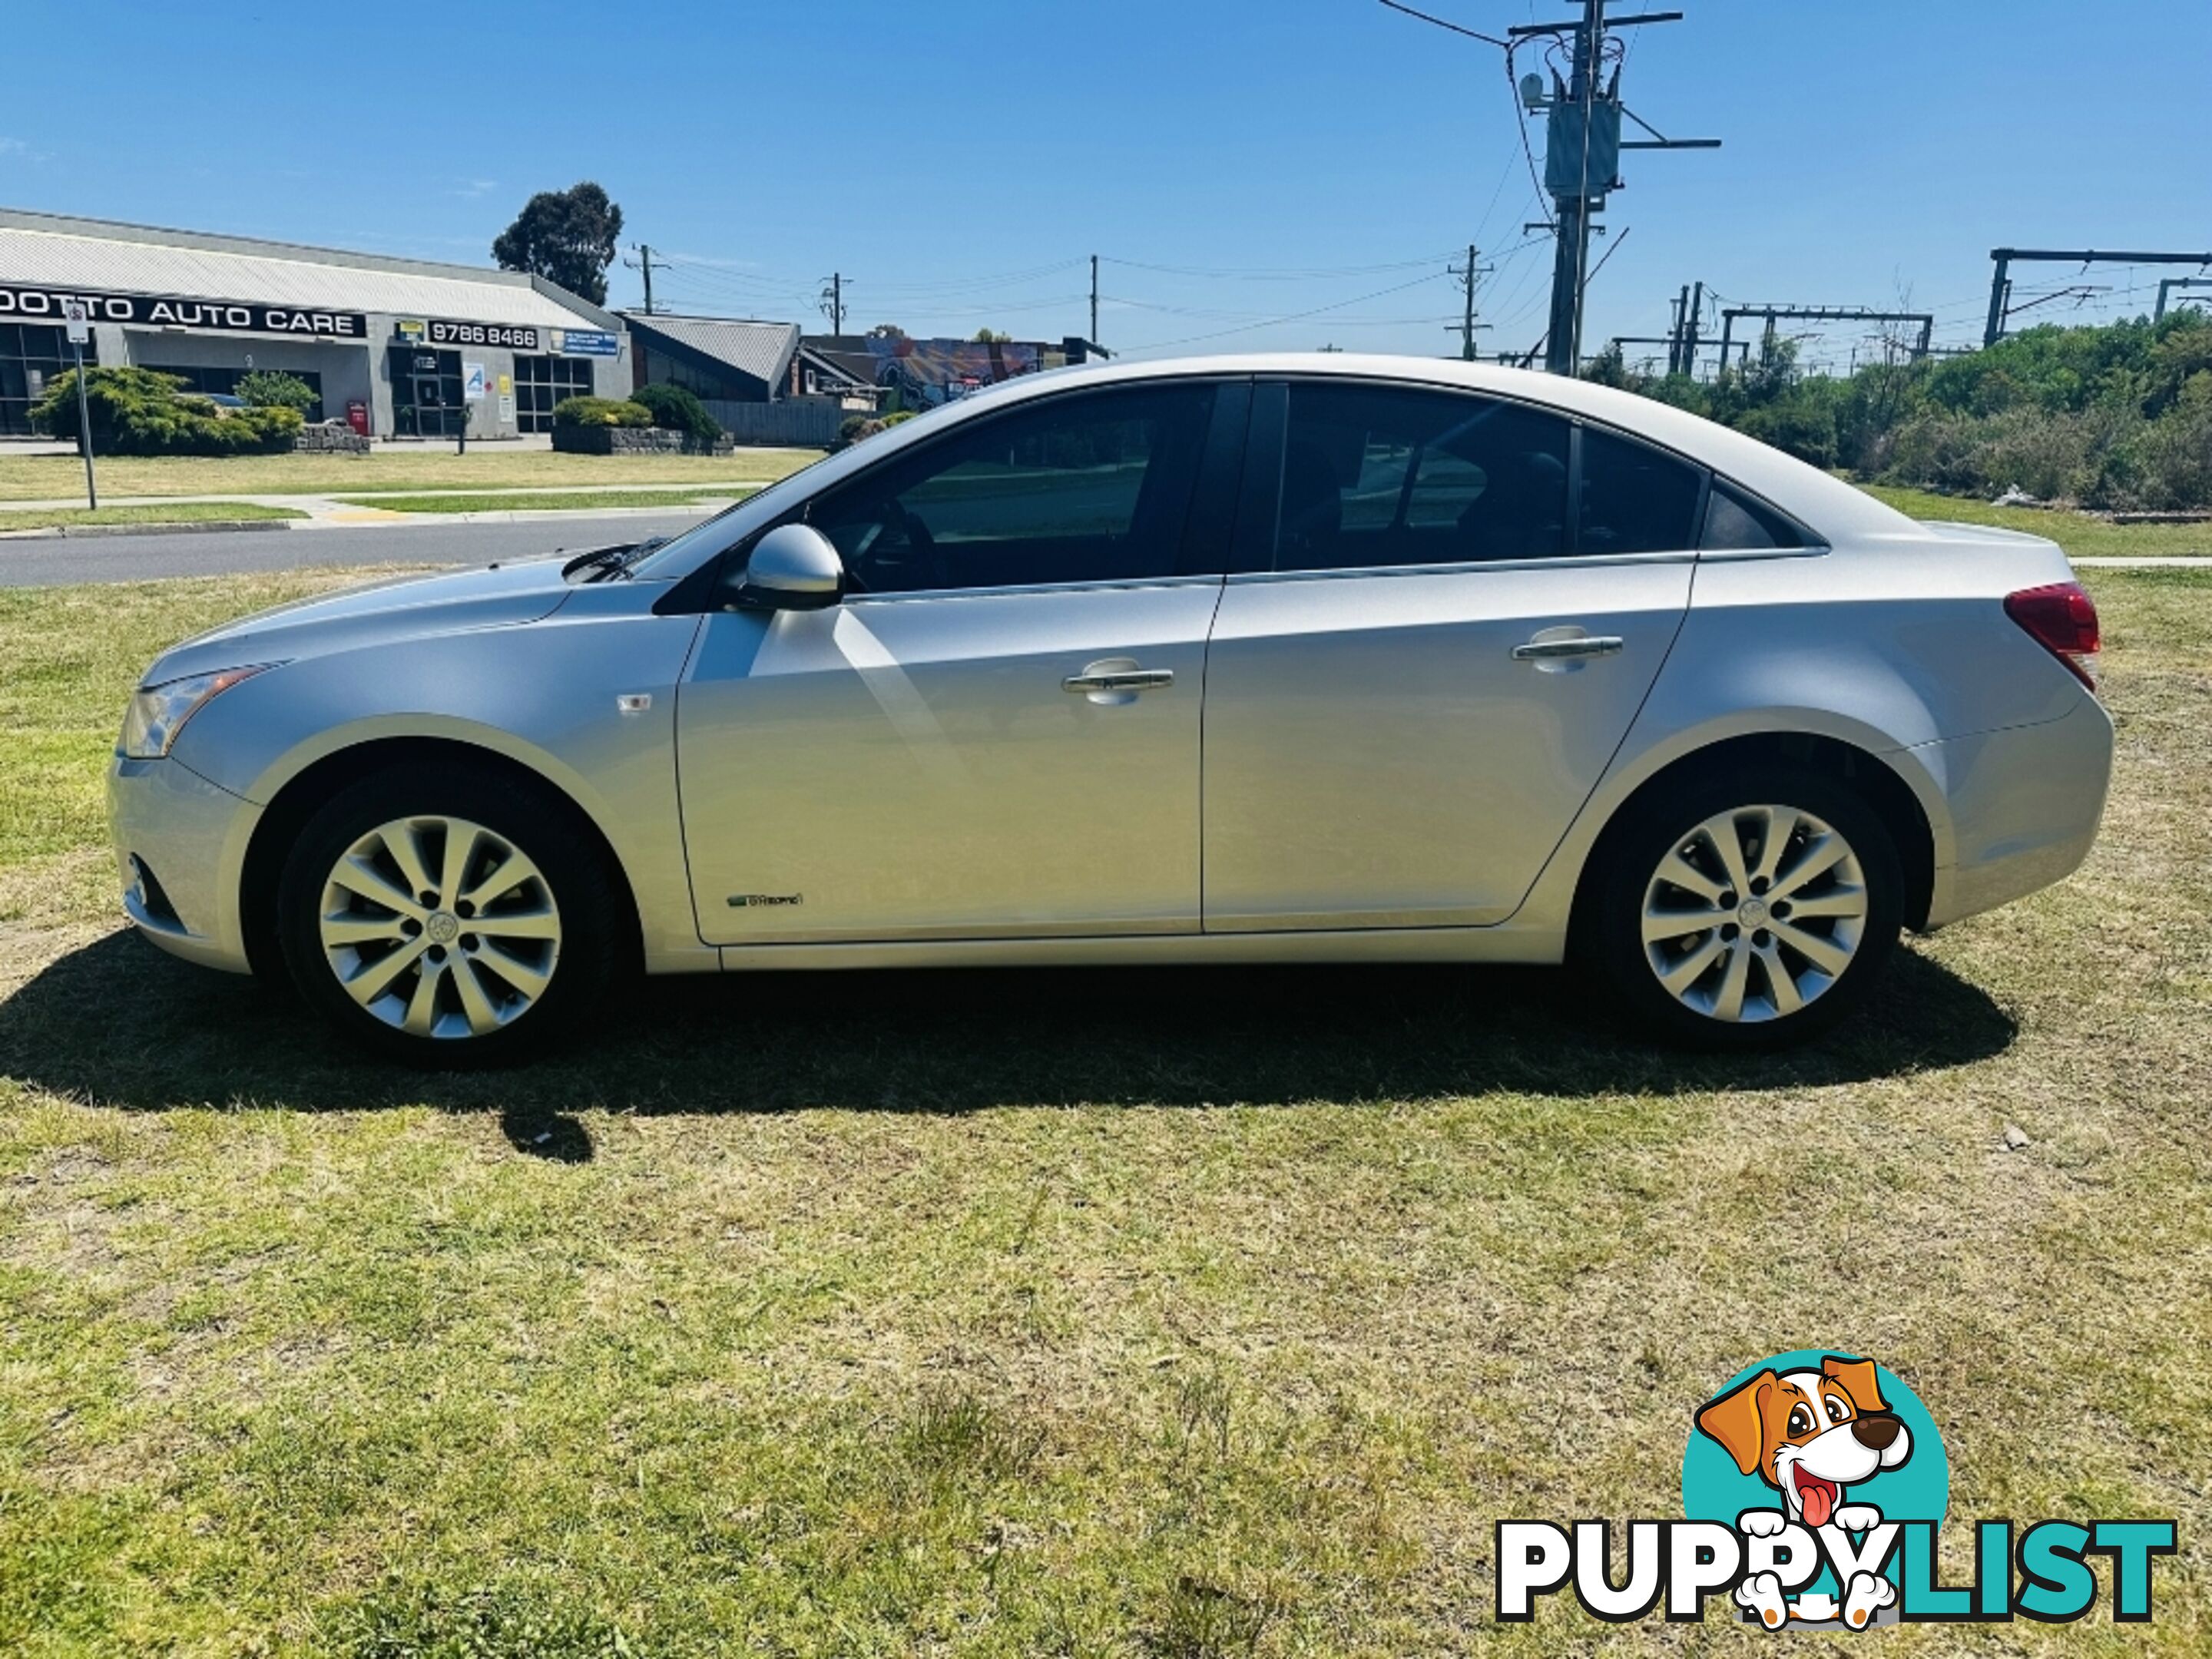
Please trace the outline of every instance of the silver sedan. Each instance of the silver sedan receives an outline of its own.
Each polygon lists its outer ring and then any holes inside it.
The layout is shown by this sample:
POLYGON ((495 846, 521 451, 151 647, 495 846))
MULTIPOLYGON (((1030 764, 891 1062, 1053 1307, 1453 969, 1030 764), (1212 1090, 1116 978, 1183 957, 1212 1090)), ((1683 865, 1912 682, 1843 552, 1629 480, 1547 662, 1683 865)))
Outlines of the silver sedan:
POLYGON ((2110 772, 2113 727, 2096 699, 2096 611, 2052 543, 1994 530, 1915 524, 1838 480, 1677 410, 1574 381, 1431 360, 1280 356, 1075 369, 1016 380, 856 444, 670 542, 398 582, 268 611, 176 647, 151 665, 129 709, 110 778, 112 826, 130 917, 163 949, 216 968, 283 976, 347 1031, 408 1059, 447 1064, 512 1055, 545 1040, 623 974, 898 965, 1580 960, 1628 1014, 1664 1039, 1759 1047, 1814 1034, 1858 1005, 1898 939, 2027 895, 2073 871, 2095 836, 2110 772))

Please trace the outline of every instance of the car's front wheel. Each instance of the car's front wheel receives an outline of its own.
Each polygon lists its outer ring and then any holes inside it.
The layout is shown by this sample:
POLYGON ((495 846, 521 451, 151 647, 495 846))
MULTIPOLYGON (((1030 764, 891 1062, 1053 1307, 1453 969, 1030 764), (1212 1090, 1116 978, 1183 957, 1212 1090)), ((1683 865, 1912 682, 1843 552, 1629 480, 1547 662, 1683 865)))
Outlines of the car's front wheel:
POLYGON ((278 902, 279 936, 289 973, 307 1000, 357 1040, 412 1064, 449 1066, 511 1060, 540 1046, 566 1024, 565 1012, 605 992, 620 936, 605 874, 565 804, 469 769, 439 766, 380 773, 337 793, 306 826, 285 867, 278 902))
POLYGON ((1637 1022, 1666 1041, 1706 1048, 1752 1048, 1784 1046, 1832 1026, 1863 999, 1895 945, 1903 913, 1902 871, 1893 840, 1879 816, 1844 783, 1820 773, 1778 770, 1706 776, 1639 803, 1612 836, 1588 941, 1599 967, 1637 1022))

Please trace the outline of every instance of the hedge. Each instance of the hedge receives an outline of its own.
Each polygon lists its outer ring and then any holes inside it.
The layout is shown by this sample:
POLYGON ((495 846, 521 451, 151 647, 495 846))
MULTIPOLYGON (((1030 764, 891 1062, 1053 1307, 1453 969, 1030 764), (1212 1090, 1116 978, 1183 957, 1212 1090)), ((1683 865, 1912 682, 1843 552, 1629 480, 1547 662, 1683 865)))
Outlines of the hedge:
POLYGON ((556 403, 551 415, 556 427, 592 427, 647 428, 655 424, 652 411, 638 402, 579 395, 556 403))
MULTIPOLYGON (((137 456, 204 455, 286 453, 292 448, 304 423, 300 410, 286 407, 252 407, 224 411, 207 399, 183 393, 181 379, 137 368, 93 368, 83 371, 92 441, 98 453, 137 456)), ((30 413, 36 428, 81 444, 76 369, 56 376, 30 413)))
POLYGON ((709 446, 725 432, 698 397, 684 387, 668 384, 649 384, 632 392, 630 401, 646 409, 651 416, 651 424, 660 428, 682 431, 702 447, 709 446))

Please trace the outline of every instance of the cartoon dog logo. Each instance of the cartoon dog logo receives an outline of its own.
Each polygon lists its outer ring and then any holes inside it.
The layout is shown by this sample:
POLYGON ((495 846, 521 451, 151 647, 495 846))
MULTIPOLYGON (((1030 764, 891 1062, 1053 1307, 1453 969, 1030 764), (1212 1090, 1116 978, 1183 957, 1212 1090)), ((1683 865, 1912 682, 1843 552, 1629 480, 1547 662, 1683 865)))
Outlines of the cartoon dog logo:
MULTIPOLYGON (((1778 1492, 1780 1509, 1746 1510, 1738 1519, 1738 1530, 1754 1537, 1776 1535, 1792 1522, 1816 1530, 1832 1526, 1861 1534, 1881 1523, 1881 1511, 1871 1504, 1847 1502, 1846 1488, 1905 1463, 1911 1453, 1911 1434, 1883 1401, 1874 1361, 1826 1354, 1814 1369, 1760 1371, 1698 1411, 1698 1429, 1723 1447, 1744 1475, 1755 1475, 1778 1492)), ((1808 1595, 1787 1603, 1776 1574, 1753 1574, 1735 1592, 1735 1600, 1772 1629, 1789 1620, 1825 1622, 1838 1616, 1832 1597, 1808 1595)), ((1852 1629, 1863 1628, 1878 1610, 1895 1601, 1897 1587, 1879 1573, 1860 1572, 1844 1588, 1839 1616, 1852 1629)))

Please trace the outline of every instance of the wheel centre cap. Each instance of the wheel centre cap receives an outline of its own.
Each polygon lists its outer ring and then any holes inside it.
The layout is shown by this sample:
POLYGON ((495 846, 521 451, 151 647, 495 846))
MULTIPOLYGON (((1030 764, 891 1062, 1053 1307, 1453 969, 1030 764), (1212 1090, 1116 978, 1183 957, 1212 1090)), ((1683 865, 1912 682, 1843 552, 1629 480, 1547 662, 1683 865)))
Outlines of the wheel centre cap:
POLYGON ((425 933, 432 942, 441 945, 452 943, 459 936, 460 927, 458 918, 450 913, 441 910, 430 914, 425 924, 425 933))
POLYGON ((1761 899, 1754 897, 1747 900, 1737 908, 1737 921, 1744 927, 1755 928, 1765 925, 1769 916, 1768 905, 1761 899))

